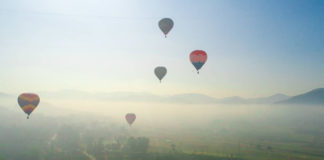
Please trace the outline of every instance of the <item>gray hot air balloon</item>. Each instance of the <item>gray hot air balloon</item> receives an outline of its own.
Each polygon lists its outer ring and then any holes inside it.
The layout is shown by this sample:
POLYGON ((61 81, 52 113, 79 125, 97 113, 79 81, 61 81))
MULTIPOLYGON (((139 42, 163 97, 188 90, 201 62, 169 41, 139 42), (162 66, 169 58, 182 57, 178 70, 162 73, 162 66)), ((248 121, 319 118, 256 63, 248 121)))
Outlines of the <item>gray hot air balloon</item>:
POLYGON ((159 27, 164 34, 166 38, 167 35, 173 27, 174 24, 172 19, 168 18, 164 18, 160 20, 159 23, 159 27))
POLYGON ((161 83, 161 81, 165 75, 166 75, 167 71, 166 67, 160 66, 159 66, 155 68, 154 72, 156 76, 157 76, 160 81, 161 83))

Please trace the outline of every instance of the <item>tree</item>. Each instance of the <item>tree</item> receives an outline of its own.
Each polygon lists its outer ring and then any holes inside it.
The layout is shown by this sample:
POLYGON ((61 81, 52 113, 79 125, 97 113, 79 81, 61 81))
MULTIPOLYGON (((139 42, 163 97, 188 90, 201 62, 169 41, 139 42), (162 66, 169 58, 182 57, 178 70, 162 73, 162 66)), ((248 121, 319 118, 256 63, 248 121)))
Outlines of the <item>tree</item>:
POLYGON ((72 151, 78 150, 80 147, 80 135, 77 130, 73 128, 70 126, 64 126, 58 131, 57 136, 57 143, 59 147, 63 150, 67 152, 72 151))
POLYGON ((146 156, 149 145, 149 139, 144 137, 134 138, 135 137, 130 137, 124 147, 123 150, 127 156, 131 159, 144 159, 145 155, 146 156))
POLYGON ((176 152, 176 146, 173 142, 171 145, 171 148, 172 152, 176 152))

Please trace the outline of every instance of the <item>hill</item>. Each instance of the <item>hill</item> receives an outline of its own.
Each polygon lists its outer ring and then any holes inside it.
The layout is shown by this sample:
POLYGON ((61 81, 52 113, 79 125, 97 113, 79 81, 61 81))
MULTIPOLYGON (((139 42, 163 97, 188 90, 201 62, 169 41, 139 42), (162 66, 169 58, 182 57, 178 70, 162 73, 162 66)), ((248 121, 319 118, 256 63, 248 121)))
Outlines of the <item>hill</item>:
POLYGON ((283 101, 277 102, 280 104, 305 104, 320 105, 324 105, 324 88, 318 88, 306 93, 295 96, 283 101))

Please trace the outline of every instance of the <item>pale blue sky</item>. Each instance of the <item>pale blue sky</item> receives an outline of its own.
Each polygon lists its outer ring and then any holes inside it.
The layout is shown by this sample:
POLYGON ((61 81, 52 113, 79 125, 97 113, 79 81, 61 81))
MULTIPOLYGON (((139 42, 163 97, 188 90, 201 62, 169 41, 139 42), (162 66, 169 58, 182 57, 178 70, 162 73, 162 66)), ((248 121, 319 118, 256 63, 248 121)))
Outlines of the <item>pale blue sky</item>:
POLYGON ((191 0, 165 0, 161 1, 143 0, 138 1, 108 0, 57 0, 53 1, 39 0, 0 0, 0 92, 14 93, 64 90, 71 89, 94 92, 126 91, 137 92, 149 92, 157 94, 201 93, 216 97, 223 97, 235 95, 247 97, 267 96, 277 93, 282 93, 293 95, 313 89, 324 86, 324 1, 302 0, 289 1, 275 0, 270 1, 262 0, 224 0, 220 1, 208 0, 197 1, 191 0), (197 48, 207 51, 208 59, 199 76, 195 72, 194 68, 189 61, 189 53, 197 48), (156 24, 163 17, 171 17, 176 24, 166 40, 156 24), (165 65, 168 69, 168 73, 161 85, 153 73, 154 66, 165 65))

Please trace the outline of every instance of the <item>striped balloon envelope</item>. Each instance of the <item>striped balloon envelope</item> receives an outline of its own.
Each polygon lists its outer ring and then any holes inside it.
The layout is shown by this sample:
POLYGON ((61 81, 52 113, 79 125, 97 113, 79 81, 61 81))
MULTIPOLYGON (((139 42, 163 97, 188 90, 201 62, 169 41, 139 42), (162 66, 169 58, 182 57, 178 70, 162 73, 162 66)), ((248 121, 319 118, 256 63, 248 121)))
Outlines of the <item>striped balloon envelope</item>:
POLYGON ((198 74, 199 74, 199 70, 200 70, 207 60, 207 55, 205 51, 201 50, 196 50, 192 52, 191 52, 190 56, 190 60, 192 64, 193 64, 196 69, 198 74))
POLYGON ((33 93, 22 93, 18 98, 18 103, 22 110, 28 115, 27 118, 28 120, 30 115, 38 105, 40 101, 40 99, 38 95, 33 93))

